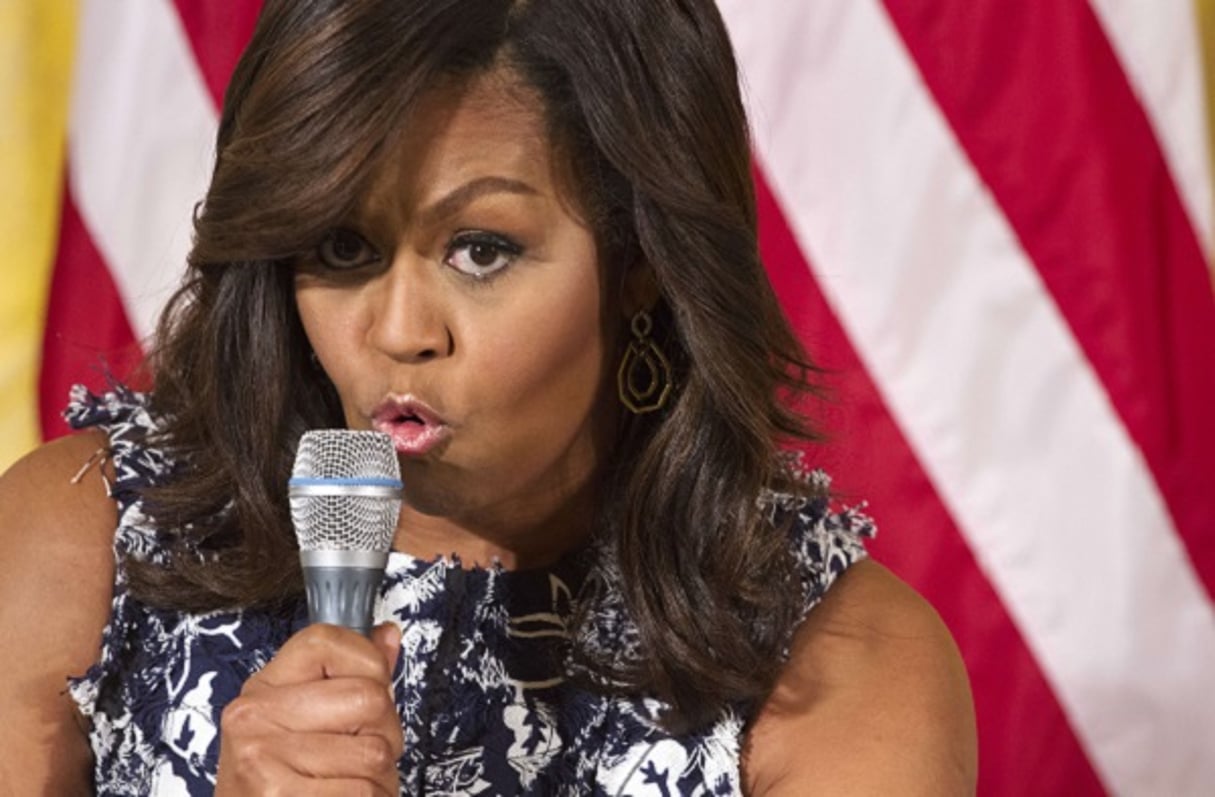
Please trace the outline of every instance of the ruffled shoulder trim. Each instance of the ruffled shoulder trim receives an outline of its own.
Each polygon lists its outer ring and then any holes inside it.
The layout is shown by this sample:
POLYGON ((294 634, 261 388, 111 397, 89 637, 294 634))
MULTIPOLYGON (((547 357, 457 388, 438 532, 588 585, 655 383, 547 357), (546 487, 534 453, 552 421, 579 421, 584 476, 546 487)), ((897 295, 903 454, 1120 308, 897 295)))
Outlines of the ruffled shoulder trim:
POLYGON ((82 385, 75 385, 72 389, 64 417, 74 429, 97 428, 105 433, 109 441, 108 456, 114 469, 114 479, 110 487, 111 495, 118 503, 119 521, 115 543, 119 560, 128 555, 143 560, 159 561, 163 555, 158 534, 141 512, 141 489, 160 483, 173 472, 174 466, 163 449, 149 442, 161 430, 161 425, 150 412, 148 394, 134 391, 122 385, 114 385, 111 390, 99 395, 91 392, 82 385))
POLYGON ((161 429, 149 410, 149 396, 119 385, 98 396, 80 384, 72 388, 64 417, 74 429, 98 428, 106 434, 109 442, 107 454, 113 468, 114 478, 110 485, 111 497, 117 502, 118 520, 114 542, 115 580, 109 621, 104 630, 98 661, 81 677, 69 679, 69 692, 84 716, 93 718, 108 676, 116 671, 133 622, 133 607, 128 595, 125 563, 129 557, 157 562, 165 555, 156 530, 142 511, 141 489, 158 483, 174 469, 163 451, 148 442, 161 429))
POLYGON ((830 477, 822 470, 802 471, 793 467, 790 471, 807 489, 804 495, 767 490, 758 498, 760 507, 766 511, 774 525, 779 525, 793 515, 790 544, 797 562, 803 593, 803 610, 806 614, 819 602, 838 577, 852 565, 868 556, 864 541, 876 536, 876 525, 865 511, 865 504, 842 507, 835 505, 830 498, 830 477))

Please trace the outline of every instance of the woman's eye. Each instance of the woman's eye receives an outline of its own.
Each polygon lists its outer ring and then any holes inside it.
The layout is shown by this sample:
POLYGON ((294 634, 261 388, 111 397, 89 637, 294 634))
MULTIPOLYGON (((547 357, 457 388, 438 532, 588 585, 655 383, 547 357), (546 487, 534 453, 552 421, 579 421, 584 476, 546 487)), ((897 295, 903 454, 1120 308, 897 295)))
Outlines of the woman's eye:
POLYGON ((347 270, 361 267, 378 260, 379 255, 363 237, 354 231, 346 229, 337 229, 327 234, 318 247, 317 256, 323 265, 332 269, 347 270))
POLYGON ((487 277, 510 265, 523 252, 522 247, 510 240, 501 236, 487 233, 469 233, 456 237, 449 246, 444 262, 462 273, 479 279, 487 277))

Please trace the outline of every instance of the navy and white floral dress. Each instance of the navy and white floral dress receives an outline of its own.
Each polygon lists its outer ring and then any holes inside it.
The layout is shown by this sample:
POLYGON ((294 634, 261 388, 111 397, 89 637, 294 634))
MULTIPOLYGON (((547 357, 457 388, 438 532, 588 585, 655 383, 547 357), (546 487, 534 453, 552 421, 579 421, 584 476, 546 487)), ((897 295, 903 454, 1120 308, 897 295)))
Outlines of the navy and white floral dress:
MULTIPOLYGON (((423 561, 393 552, 375 609, 376 622, 394 621, 403 631, 401 656, 393 680, 405 738, 405 752, 399 763, 401 794, 672 795, 723 795, 740 793, 739 754, 746 717, 729 710, 704 732, 675 737, 657 722, 665 706, 656 699, 596 695, 565 681, 560 656, 573 603, 590 567, 609 585, 614 578, 589 551, 546 570, 463 569, 454 561, 423 561)), ((165 453, 142 443, 155 425, 143 395, 121 389, 96 397, 78 388, 66 415, 76 428, 98 426, 108 434, 116 477, 110 488, 120 510, 115 546, 117 568, 111 615, 97 663, 85 675, 70 682, 69 692, 91 724, 90 739, 95 759, 95 786, 98 795, 196 795, 212 793, 218 759, 220 714, 248 677, 265 665, 290 635, 307 623, 303 603, 279 613, 247 610, 194 614, 150 608, 128 594, 123 562, 127 554, 155 562, 164 556, 157 532, 142 512, 137 489, 171 469, 165 453)), ((824 502, 769 495, 763 499, 772 513, 796 512, 794 547, 801 565, 806 612, 815 605, 840 572, 865 556, 861 538, 872 534, 872 523, 857 511, 829 512, 824 502)), ((638 639, 618 594, 611 594, 587 631, 596 648, 626 655, 638 639)))

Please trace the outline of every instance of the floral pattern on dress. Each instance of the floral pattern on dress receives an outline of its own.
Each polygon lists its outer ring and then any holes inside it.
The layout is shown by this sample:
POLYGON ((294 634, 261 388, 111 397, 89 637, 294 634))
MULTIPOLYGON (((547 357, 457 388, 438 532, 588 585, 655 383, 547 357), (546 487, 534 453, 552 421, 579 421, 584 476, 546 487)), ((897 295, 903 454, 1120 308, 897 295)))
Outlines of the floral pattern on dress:
MULTIPOLYGON (((402 629, 401 652, 392 682, 406 743, 399 767, 401 795, 611 795, 615 797, 740 794, 739 754, 747 717, 731 708, 702 732, 677 736, 663 729, 659 720, 667 706, 655 699, 602 694, 574 686, 563 654, 569 644, 569 623, 580 586, 593 580, 601 594, 579 640, 599 655, 634 656, 641 639, 626 610, 610 560, 592 546, 545 570, 507 571, 499 567, 465 569, 457 559, 420 560, 392 552, 375 607, 375 622, 392 621, 402 629)), ((128 557, 156 563, 166 557, 162 535, 143 513, 138 489, 172 477, 176 463, 145 440, 158 429, 145 396, 119 386, 99 397, 76 387, 66 416, 75 428, 97 426, 108 434, 115 478, 109 489, 118 506, 113 601, 97 663, 69 684, 69 693, 90 723, 97 795, 202 795, 214 791, 221 711, 308 619, 303 600, 278 612, 247 610, 195 614, 151 608, 128 594, 124 563, 128 557)), ((873 534, 873 523, 859 510, 831 512, 826 501, 766 492, 759 500, 775 524, 794 514, 793 549, 800 565, 805 611, 811 610, 839 574, 866 555, 862 540, 873 534)))

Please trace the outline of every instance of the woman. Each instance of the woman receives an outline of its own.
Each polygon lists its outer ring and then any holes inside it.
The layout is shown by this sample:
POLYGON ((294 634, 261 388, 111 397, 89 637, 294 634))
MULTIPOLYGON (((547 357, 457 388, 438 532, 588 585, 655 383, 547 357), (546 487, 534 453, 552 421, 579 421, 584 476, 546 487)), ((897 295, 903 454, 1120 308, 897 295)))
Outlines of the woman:
POLYGON ((154 393, 75 394, 68 416, 87 432, 42 448, 13 468, 0 487, 4 617, 4 779, 20 793, 410 793, 656 794, 965 793, 974 787, 974 736, 969 694, 956 650, 931 608, 863 554, 864 517, 827 511, 825 478, 802 475, 778 448, 812 435, 790 407, 813 373, 782 318, 757 257, 745 122, 728 37, 709 0, 506 0, 332 3, 269 1, 225 99, 212 184, 198 214, 187 282, 164 316, 152 362, 154 393), (394 438, 406 492, 371 640, 332 626, 307 627, 284 490, 296 442, 306 428, 378 428, 394 438))

